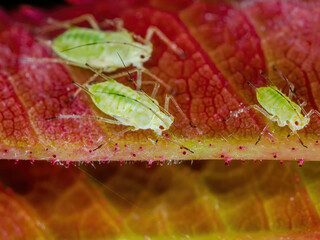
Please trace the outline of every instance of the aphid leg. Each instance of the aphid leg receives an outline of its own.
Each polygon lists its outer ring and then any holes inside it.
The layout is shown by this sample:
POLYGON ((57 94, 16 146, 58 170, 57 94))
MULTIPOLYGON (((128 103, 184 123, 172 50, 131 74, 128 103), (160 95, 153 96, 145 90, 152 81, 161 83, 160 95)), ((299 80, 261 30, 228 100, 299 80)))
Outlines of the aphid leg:
POLYGON ((191 128, 196 128, 198 133, 198 134, 202 134, 202 132, 196 127, 198 126, 193 125, 189 119, 186 115, 182 110, 181 108, 173 96, 171 95, 166 94, 164 108, 167 112, 169 109, 169 104, 170 100, 173 102, 179 112, 182 116, 189 124, 191 128))
MULTIPOLYGON (((100 76, 103 71, 103 69, 99 70, 97 71, 99 72, 97 72, 90 77, 82 86, 84 87, 88 85, 94 81, 95 81, 98 76, 100 76)), ((81 88, 78 88, 74 94, 68 99, 67 103, 71 102, 82 90, 81 88)))
POLYGON ((47 19, 47 22, 53 26, 48 26, 48 29, 50 29, 50 31, 55 30, 61 28, 65 28, 67 29, 74 25, 78 24, 82 22, 88 22, 91 27, 96 30, 100 30, 100 28, 93 15, 91 14, 86 14, 82 15, 73 19, 64 21, 60 21, 50 18, 47 19), (52 27, 52 29, 49 28, 52 27))
POLYGON ((270 122, 268 122, 268 123, 263 129, 260 133, 258 138, 255 144, 256 145, 259 143, 262 137, 270 124, 270 122))
MULTIPOLYGON (((167 91, 174 95, 177 93, 172 89, 170 85, 166 83, 161 79, 152 73, 147 69, 143 68, 141 68, 136 70, 139 71, 139 70, 152 78, 156 81, 158 82, 167 89, 167 91)), ((143 80, 141 79, 140 79, 141 82, 143 80)), ((137 79, 138 80, 139 82, 139 79, 137 79)))
POLYGON ((309 118, 314 114, 316 114, 320 119, 320 112, 316 110, 313 109, 311 110, 310 111, 307 115, 309 118))
MULTIPOLYGON (((92 150, 95 151, 99 149, 109 142, 113 139, 121 136, 124 134, 129 131, 133 131, 134 129, 134 127, 130 127, 126 128, 121 131, 115 135, 114 135, 106 141, 94 149, 92 150)), ((121 124, 120 122, 119 124, 121 124)))
POLYGON ((80 84, 76 83, 77 82, 72 81, 72 85, 73 84, 83 91, 87 93, 89 95, 93 97, 94 97, 96 96, 92 93, 85 87, 80 84))
MULTIPOLYGON (((71 115, 58 115, 60 116, 55 116, 50 118, 46 118, 45 120, 64 119, 91 119, 107 123, 112 124, 118 125, 122 125, 123 123, 119 121, 105 118, 104 117, 92 116, 71 115)), ((128 127, 120 132, 116 135, 111 138, 110 138, 105 142, 94 149, 92 150, 95 151, 99 149, 104 145, 109 142, 112 138, 114 138, 118 137, 122 135, 126 132, 131 130, 135 130, 131 127, 128 127)))
POLYGON ((250 110, 252 108, 258 111, 264 115, 266 117, 271 120, 273 120, 274 116, 271 115, 264 110, 264 109, 257 105, 253 105, 246 107, 242 108, 235 112, 231 114, 224 120, 222 121, 228 121, 231 117, 235 117, 236 116, 237 118, 238 114, 239 114, 246 111, 250 110))
POLYGON ((153 78, 157 82, 161 84, 163 86, 170 92, 173 94, 175 94, 175 93, 170 86, 161 79, 157 77, 157 76, 153 74, 148 70, 144 68, 134 68, 134 69, 127 71, 125 71, 118 73, 110 75, 106 75, 110 78, 116 79, 128 75, 128 73, 132 73, 137 72, 137 82, 134 82, 136 86, 137 90, 139 90, 141 89, 142 79, 142 74, 140 73, 144 73, 153 78), (140 85, 140 89, 139 87, 140 85))
POLYGON ((119 18, 114 18, 116 19, 106 19, 101 22, 100 25, 101 28, 105 28, 110 26, 114 27, 118 30, 120 30, 124 29, 123 24, 124 26, 123 20, 119 18))
POLYGON ((302 104, 301 102, 300 107, 302 107, 302 108, 306 106, 307 104, 307 102, 305 98, 301 97, 300 97, 302 100, 302 104))
POLYGON ((186 56, 183 50, 180 48, 173 42, 159 29, 156 27, 152 26, 147 29, 146 37, 143 41, 143 42, 150 43, 152 38, 154 35, 155 34, 170 48, 178 55, 182 58, 186 58, 186 56))
MULTIPOLYGON (((125 71, 109 75, 106 75, 108 78, 115 79, 126 76, 128 76, 128 72, 130 74, 138 71, 136 70, 138 69, 132 69, 134 70, 125 71)), ((137 84, 135 80, 134 83, 137 88, 137 84)), ((131 79, 130 79, 131 81, 133 80, 131 79)))
POLYGON ((308 148, 303 142, 300 137, 298 133, 295 131, 291 132, 290 134, 288 134, 287 138, 288 138, 292 135, 297 135, 298 138, 300 142, 303 147, 308 148))
POLYGON ((142 84, 142 71, 138 69, 137 70, 137 77, 136 88, 139 92, 141 90, 142 84))
POLYGON ((160 86, 161 85, 157 82, 153 81, 143 81, 142 84, 145 85, 149 84, 153 84, 154 86, 152 93, 150 96, 151 98, 155 98, 160 86))

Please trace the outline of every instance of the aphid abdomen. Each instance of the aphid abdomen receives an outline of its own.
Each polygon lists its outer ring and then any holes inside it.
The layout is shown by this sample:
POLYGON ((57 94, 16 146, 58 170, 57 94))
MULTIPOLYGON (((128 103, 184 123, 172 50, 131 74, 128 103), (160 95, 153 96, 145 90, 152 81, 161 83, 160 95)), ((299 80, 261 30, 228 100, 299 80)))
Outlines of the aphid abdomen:
POLYGON ((297 112, 300 113, 301 109, 297 104, 292 101, 286 96, 279 91, 275 86, 271 87, 263 87, 257 88, 257 99, 261 106, 272 115, 277 116, 280 121, 283 122, 289 121, 292 117, 297 115, 297 112))
POLYGON ((73 27, 75 28, 71 28, 58 37, 53 41, 52 46, 53 50, 61 57, 69 61, 75 62, 84 66, 85 68, 85 64, 92 59, 100 58, 102 53, 104 49, 104 45, 92 45, 86 46, 69 51, 64 51, 66 50, 84 44, 96 42, 100 42, 104 40, 104 32, 95 31, 90 29, 73 27))

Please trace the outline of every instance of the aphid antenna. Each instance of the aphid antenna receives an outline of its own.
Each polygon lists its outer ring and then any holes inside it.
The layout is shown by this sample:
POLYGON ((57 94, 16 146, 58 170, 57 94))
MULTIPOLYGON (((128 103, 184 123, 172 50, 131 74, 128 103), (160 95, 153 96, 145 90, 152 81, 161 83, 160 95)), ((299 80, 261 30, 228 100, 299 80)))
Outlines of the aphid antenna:
POLYGON ((123 65, 125 70, 129 76, 131 81, 133 81, 136 86, 137 86, 137 84, 133 78, 132 76, 127 69, 127 68, 122 58, 118 52, 116 52, 120 59, 123 65))
POLYGON ((114 44, 125 45, 141 49, 141 50, 145 50, 145 49, 133 43, 122 42, 112 41, 107 41, 103 42, 97 42, 84 44, 69 48, 65 49, 60 52, 64 52, 69 51, 76 49, 88 46, 102 44, 114 44))
MULTIPOLYGON (((172 116, 172 114, 164 108, 162 106, 158 105, 157 106, 162 112, 168 116, 172 116)), ((151 101, 155 104, 156 104, 154 100, 155 99, 153 99, 147 94, 143 91, 141 90, 142 91, 138 91, 140 92, 145 96, 151 101)), ((158 116, 154 111, 150 109, 150 110, 156 114, 158 116)), ((162 120, 160 117, 159 118, 162 120)))
POLYGON ((91 96, 95 97, 95 95, 93 94, 84 87, 81 85, 73 81, 72 80, 72 84, 73 84, 78 87, 85 92, 91 96))

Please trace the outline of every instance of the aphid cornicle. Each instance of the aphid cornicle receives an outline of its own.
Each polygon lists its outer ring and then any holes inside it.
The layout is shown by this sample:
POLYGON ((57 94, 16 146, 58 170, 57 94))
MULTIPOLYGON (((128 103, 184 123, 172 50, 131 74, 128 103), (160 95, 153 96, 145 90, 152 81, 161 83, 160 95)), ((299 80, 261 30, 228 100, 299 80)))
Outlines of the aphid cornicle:
MULTIPOLYGON (((41 29, 41 33, 61 28, 66 28, 67 30, 52 41, 40 41, 49 45, 60 58, 49 58, 31 59, 34 61, 62 63, 86 68, 86 64, 88 64, 101 72, 110 73, 123 67, 122 63, 116 54, 120 54, 124 60, 126 66, 132 66, 135 68, 129 72, 137 72, 137 88, 141 87, 142 72, 153 78, 169 90, 167 91, 172 91, 171 87, 159 78, 143 67, 143 64, 150 59, 153 50, 153 46, 151 42, 152 36, 157 35, 173 51, 179 56, 184 57, 184 51, 181 49, 156 27, 152 26, 147 29, 146 37, 144 38, 129 31, 123 27, 123 23, 121 19, 116 19, 112 20, 106 19, 100 25, 112 25, 116 27, 117 31, 108 30, 102 31, 92 15, 86 14, 71 20, 65 21, 57 21, 49 18, 50 25, 41 29), (93 27, 91 28, 77 27, 73 25, 86 21, 93 27)), ((127 75, 125 71, 109 77, 115 78, 127 75)))
MULTIPOLYGON (((161 136, 162 132, 169 130, 175 118, 168 111, 170 97, 167 96, 165 102, 165 108, 162 108, 154 97, 156 94, 159 87, 159 83, 155 83, 155 89, 150 97, 142 91, 137 91, 114 80, 98 72, 89 65, 87 64, 87 66, 99 76, 100 76, 106 81, 90 85, 87 88, 74 82, 74 84, 89 95, 96 106, 104 113, 114 118, 112 119, 94 116, 60 115, 46 119, 49 120, 60 118, 68 119, 75 118, 82 118, 93 119, 112 124, 123 125, 130 126, 117 135, 121 135, 128 131, 135 131, 141 129, 152 129, 156 135, 164 139, 179 145, 180 146, 193 153, 191 150, 181 145, 179 142, 165 138, 161 136)), ((98 146, 95 150, 101 148, 105 143, 98 146)))
MULTIPOLYGON (((316 114, 320 117, 320 113, 313 109, 308 113, 303 108, 306 104, 306 102, 301 103, 294 91, 294 85, 275 67, 272 69, 277 72, 281 77, 282 79, 286 81, 289 87, 289 92, 288 96, 281 92, 265 74, 262 71, 261 74, 270 84, 270 86, 255 88, 249 81, 248 84, 255 89, 258 102, 262 107, 257 105, 253 105, 240 109, 229 116, 224 120, 226 121, 230 118, 238 115, 238 114, 253 108, 260 112, 266 117, 272 121, 277 122, 280 127, 288 126, 292 132, 287 136, 293 135, 297 135, 301 144, 305 147, 307 147, 303 142, 296 131, 303 129, 309 124, 311 115, 316 114), (294 99, 297 103, 292 100, 292 96, 294 99)), ((260 134, 256 143, 257 144, 260 140, 262 135, 267 128, 268 124, 260 134)))

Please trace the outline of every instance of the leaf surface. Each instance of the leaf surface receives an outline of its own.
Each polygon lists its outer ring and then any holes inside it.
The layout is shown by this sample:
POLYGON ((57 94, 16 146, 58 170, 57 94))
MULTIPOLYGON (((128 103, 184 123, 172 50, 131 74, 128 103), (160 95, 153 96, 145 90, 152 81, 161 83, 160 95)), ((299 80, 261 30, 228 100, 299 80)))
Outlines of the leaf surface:
MULTIPOLYGON (((270 69, 275 63, 296 86, 297 93, 308 100, 307 110, 319 108, 318 25, 319 5, 313 2, 247 1, 223 3, 180 1, 120 1, 118 5, 107 1, 69 0, 76 5, 60 7, 49 12, 26 6, 9 15, 0 12, 0 113, 1 158, 6 159, 31 159, 32 161, 0 161, 0 239, 232 239, 319 239, 320 212, 319 162, 305 161, 300 169, 297 162, 287 161, 230 161, 231 158, 278 159, 297 159, 301 165, 303 160, 319 160, 317 137, 319 133, 319 120, 315 117, 300 135, 310 148, 304 150, 295 138, 286 139, 288 129, 271 126, 276 138, 264 138, 258 145, 254 145, 260 131, 268 121, 255 112, 246 113, 226 123, 220 121, 243 105, 256 104, 254 92, 245 85, 247 80, 258 86, 265 84, 258 71, 265 70, 277 85, 287 91, 285 84, 270 69), (98 144, 101 138, 122 130, 92 121, 44 121, 45 118, 57 114, 100 114, 88 97, 83 94, 69 105, 65 102, 75 90, 70 80, 82 82, 89 76, 89 72, 60 65, 27 63, 19 60, 22 56, 53 57, 52 51, 43 45, 34 41, 35 37, 52 38, 54 34, 33 36, 35 27, 44 23, 44 18, 49 15, 59 19, 69 19, 93 11, 98 19, 118 17, 124 18, 126 27, 138 34, 144 35, 148 26, 156 25, 187 52, 187 59, 181 60, 156 38, 152 41, 156 49, 146 67, 172 85, 178 93, 177 99, 183 110, 202 131, 202 135, 189 128, 173 106, 170 110, 177 120, 172 132, 197 153, 184 155, 181 149, 163 141, 154 146, 146 138, 152 136, 150 132, 134 132, 117 139, 117 144, 93 154, 88 151, 98 144), (138 159, 203 159, 226 158, 226 164, 222 161, 185 161, 177 166, 168 161, 161 167, 152 161, 133 164, 96 162, 81 170, 71 162, 64 162, 64 168, 58 160, 106 160, 138 159), (34 159, 50 159, 52 164, 42 161, 33 163, 34 159)), ((158 100, 163 100, 165 92, 162 88, 158 100)))
MULTIPOLYGON (((266 71, 277 86, 287 92, 286 84, 271 69, 274 64, 295 84, 297 94, 308 101, 306 110, 317 109, 319 104, 318 50, 317 19, 311 16, 318 16, 319 5, 315 3, 278 3, 280 1, 228 3, 210 3, 175 1, 170 5, 165 2, 123 1, 116 6, 108 1, 79 2, 73 1, 78 3, 74 6, 58 8, 49 13, 30 7, 24 7, 8 16, 1 18, 0 46, 4 54, 0 56, 1 78, 3 95, 1 114, 2 158, 7 159, 86 160, 110 160, 219 159, 254 159, 319 160, 317 140, 319 132, 320 121, 318 117, 313 116, 309 125, 298 133, 309 148, 304 149, 295 136, 286 139, 290 129, 271 124, 269 129, 273 136, 265 134, 259 144, 254 144, 268 120, 258 112, 250 111, 224 122, 230 113, 244 106, 257 103, 254 91, 245 83, 249 81, 256 86, 262 86, 266 84, 259 74, 260 70, 266 71), (89 12, 95 14, 99 21, 103 17, 111 18, 118 17, 123 19, 127 29, 144 37, 149 26, 156 26, 186 52, 186 59, 181 59, 156 37, 153 40, 154 50, 151 60, 147 62, 146 67, 172 87, 176 93, 175 97, 181 108, 197 129, 192 129, 172 103, 169 111, 175 116, 175 122, 167 136, 172 139, 177 138, 185 146, 195 152, 192 154, 173 143, 161 139, 156 145, 151 143, 158 138, 149 130, 130 132, 118 138, 113 138, 123 127, 99 123, 93 120, 56 120, 48 121, 44 119, 61 114, 90 115, 104 116, 84 93, 70 104, 66 101, 76 89, 71 83, 72 80, 82 83, 90 76, 90 72, 57 64, 28 62, 21 60, 27 57, 54 57, 52 50, 41 43, 35 41, 36 38, 51 39, 58 33, 45 34, 37 31, 48 16, 61 20, 70 19, 89 12), (94 152, 90 151, 111 137, 106 147, 94 152)), ((162 105, 166 92, 162 87, 157 98, 162 105)), ((145 92, 150 93, 148 87, 145 92)))

